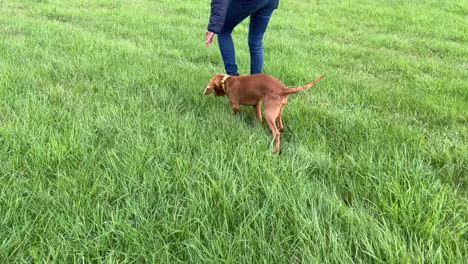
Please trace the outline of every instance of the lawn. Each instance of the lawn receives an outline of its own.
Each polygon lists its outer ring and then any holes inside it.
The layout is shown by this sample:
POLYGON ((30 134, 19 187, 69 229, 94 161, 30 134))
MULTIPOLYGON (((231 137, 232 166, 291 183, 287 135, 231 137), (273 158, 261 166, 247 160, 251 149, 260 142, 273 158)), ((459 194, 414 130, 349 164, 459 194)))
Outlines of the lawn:
MULTIPOLYGON (((224 72, 218 47, 205 48, 204 39, 211 1, 130 0, 2 0, 0 4, 0 263, 362 263, 467 263, 468 246, 468 2, 453 0, 282 0, 272 19, 265 40, 265 71, 292 87, 303 85, 326 73, 327 78, 310 90, 290 96, 284 115, 286 129, 282 137, 282 154, 274 155, 269 127, 256 121, 252 107, 243 107, 239 116, 232 115, 227 99, 201 95, 213 74, 224 72)), ((234 33, 241 73, 248 74, 250 64, 247 45, 248 21, 244 21, 234 33)))

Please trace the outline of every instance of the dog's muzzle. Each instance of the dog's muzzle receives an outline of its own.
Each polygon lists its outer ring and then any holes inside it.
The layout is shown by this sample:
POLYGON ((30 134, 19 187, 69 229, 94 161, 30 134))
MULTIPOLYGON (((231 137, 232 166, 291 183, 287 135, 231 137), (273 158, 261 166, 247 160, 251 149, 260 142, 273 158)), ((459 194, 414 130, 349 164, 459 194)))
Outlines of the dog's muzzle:
POLYGON ((205 89, 203 94, 206 95, 210 93, 209 90, 213 88, 209 87, 208 85, 205 89))

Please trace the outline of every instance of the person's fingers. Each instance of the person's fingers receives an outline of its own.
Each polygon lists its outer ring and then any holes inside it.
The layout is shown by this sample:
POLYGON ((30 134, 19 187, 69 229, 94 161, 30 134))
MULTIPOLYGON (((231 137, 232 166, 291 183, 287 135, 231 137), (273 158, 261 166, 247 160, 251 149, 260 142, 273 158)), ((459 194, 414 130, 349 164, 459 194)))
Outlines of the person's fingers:
POLYGON ((208 31, 206 33, 206 41, 205 43, 208 48, 214 41, 214 37, 215 33, 208 31))
POLYGON ((206 34, 205 43, 206 47, 209 47, 211 43, 210 35, 209 33, 211 32, 207 31, 206 34))
POLYGON ((205 42, 205 44, 208 48, 211 44, 211 40, 208 34, 208 32, 207 32, 205 42))
POLYGON ((213 42, 209 39, 208 38, 205 42, 205 44, 208 48, 212 43, 213 42))

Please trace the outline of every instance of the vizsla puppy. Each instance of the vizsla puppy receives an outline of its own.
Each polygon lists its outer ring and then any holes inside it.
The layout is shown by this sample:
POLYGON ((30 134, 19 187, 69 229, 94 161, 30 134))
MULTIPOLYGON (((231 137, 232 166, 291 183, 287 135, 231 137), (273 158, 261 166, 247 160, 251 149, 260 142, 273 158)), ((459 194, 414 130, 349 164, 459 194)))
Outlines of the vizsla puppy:
POLYGON ((287 104, 288 95, 305 90, 320 82, 325 76, 324 74, 314 81, 301 87, 288 89, 278 80, 266 74, 259 74, 243 76, 231 76, 223 74, 218 74, 210 80, 204 92, 205 95, 213 94, 216 96, 228 96, 232 108, 235 114, 239 113, 240 105, 254 106, 257 118, 262 122, 261 101, 265 106, 265 118, 272 133, 275 141, 275 151, 278 155, 280 151, 280 134, 284 129, 282 118, 283 107, 287 104))

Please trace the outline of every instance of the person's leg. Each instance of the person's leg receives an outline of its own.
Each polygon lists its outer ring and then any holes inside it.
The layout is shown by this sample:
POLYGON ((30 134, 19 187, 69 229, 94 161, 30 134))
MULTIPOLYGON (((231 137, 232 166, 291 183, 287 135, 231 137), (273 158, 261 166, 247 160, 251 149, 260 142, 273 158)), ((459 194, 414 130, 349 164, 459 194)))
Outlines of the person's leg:
POLYGON ((233 40, 231 35, 232 31, 225 31, 225 30, 218 33, 218 37, 219 45, 224 64, 226 73, 229 75, 234 75, 238 73, 238 67, 236 63, 235 49, 234 46, 233 40))
POLYGON ((234 75, 238 74, 238 67, 236 63, 235 49, 233 40, 231 35, 234 28, 247 17, 251 14, 240 8, 239 1, 233 0, 230 5, 227 11, 226 19, 224 25, 222 29, 218 34, 218 40, 221 53, 225 67, 226 73, 229 75, 234 75))
POLYGON ((263 69, 264 56, 263 41, 264 35, 271 17, 274 10, 274 5, 268 5, 263 8, 257 11, 251 15, 250 20, 250 24, 248 40, 249 47, 250 51, 251 61, 251 74, 255 74, 262 73, 263 69))

